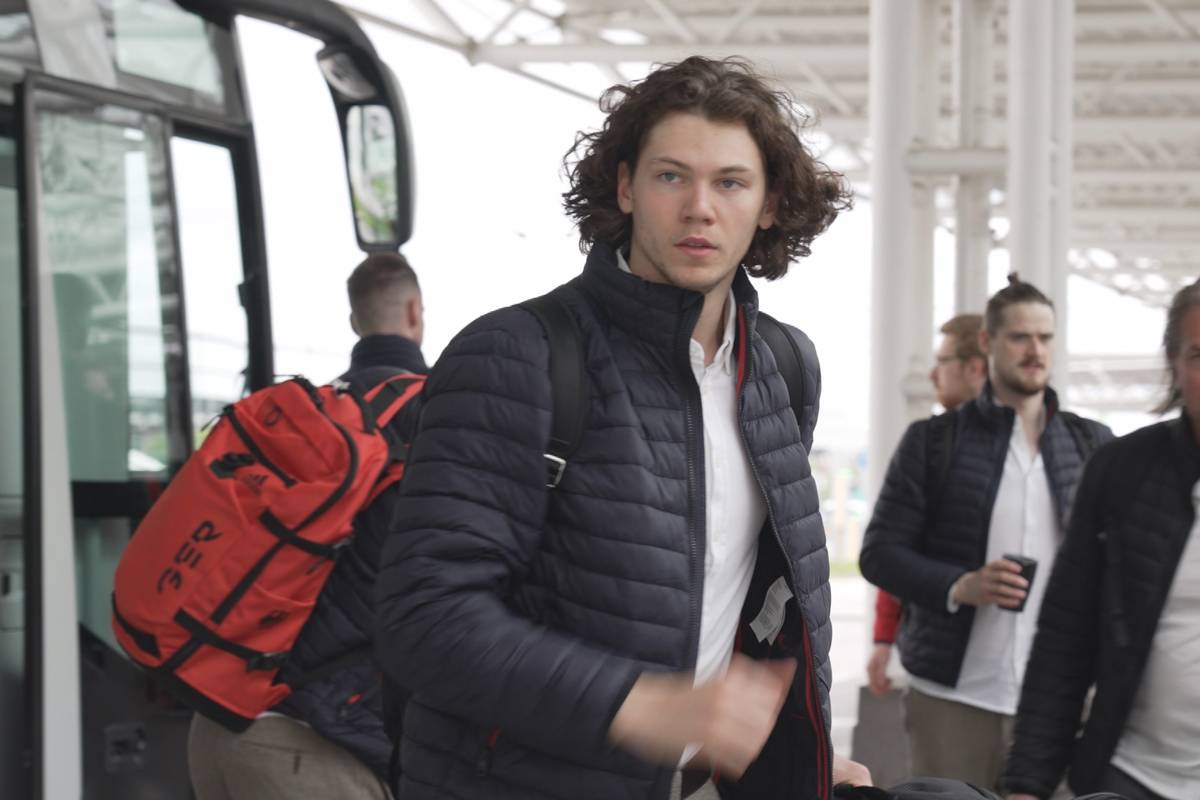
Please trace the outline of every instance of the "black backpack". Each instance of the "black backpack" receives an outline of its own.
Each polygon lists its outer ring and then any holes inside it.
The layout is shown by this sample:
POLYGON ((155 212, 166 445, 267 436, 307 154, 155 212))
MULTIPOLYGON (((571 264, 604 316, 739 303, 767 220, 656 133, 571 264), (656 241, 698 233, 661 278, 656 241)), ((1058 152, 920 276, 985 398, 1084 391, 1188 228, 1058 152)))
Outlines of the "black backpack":
MULTIPOLYGON (((525 301, 519 305, 538 317, 546 333, 550 348, 549 365, 552 399, 552 432, 545 457, 547 461, 547 487, 553 488, 557 486, 566 468, 567 461, 577 447, 584 429, 587 405, 585 389, 585 359, 581 334, 575 317, 556 289, 545 295, 525 301)), ((792 409, 798 426, 803 430, 806 369, 802 353, 783 324, 764 312, 759 311, 757 330, 771 350, 788 390, 792 409)))
MULTIPOLYGON (((885 790, 877 787, 853 787, 843 784, 834 787, 833 797, 837 800, 1002 800, 1000 796, 993 792, 959 780, 939 778, 914 778, 885 790)), ((1105 792, 1079 796, 1076 800, 1128 800, 1123 795, 1105 792)))

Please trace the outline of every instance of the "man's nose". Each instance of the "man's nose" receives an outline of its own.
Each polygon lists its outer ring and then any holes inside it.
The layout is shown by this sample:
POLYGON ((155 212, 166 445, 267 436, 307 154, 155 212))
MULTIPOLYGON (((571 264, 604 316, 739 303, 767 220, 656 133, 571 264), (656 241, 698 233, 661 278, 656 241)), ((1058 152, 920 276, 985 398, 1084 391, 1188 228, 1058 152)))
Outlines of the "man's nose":
POLYGON ((710 188, 698 182, 690 189, 683 211, 684 219, 690 221, 712 222, 714 215, 710 188))

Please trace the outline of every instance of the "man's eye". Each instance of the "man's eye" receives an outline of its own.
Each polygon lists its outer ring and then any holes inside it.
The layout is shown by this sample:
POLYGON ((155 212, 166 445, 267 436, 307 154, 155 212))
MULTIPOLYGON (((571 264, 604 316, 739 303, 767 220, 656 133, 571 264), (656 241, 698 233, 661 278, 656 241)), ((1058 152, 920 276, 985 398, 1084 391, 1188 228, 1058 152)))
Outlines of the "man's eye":
POLYGON ((731 189, 741 187, 742 183, 736 179, 726 178, 719 181, 719 186, 724 189, 731 189))
POLYGON ((659 174, 659 179, 667 183, 672 183, 676 182, 681 178, 678 174, 670 171, 666 171, 659 174))

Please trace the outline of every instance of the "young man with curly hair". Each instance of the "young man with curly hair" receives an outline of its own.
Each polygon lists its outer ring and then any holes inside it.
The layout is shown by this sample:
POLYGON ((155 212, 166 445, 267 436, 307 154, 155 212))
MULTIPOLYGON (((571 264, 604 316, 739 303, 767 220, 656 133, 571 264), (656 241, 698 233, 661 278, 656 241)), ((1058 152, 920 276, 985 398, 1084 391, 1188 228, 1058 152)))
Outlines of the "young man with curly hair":
POLYGON ((449 345, 433 372, 378 585, 378 645, 385 670, 413 693, 403 719, 400 800, 435 797, 588 800, 694 798, 829 799, 833 777, 867 778, 833 757, 829 736, 830 639, 828 565, 817 494, 808 461, 821 384, 813 345, 798 329, 789 332, 808 373, 799 421, 772 352, 757 332, 758 306, 749 275, 779 278, 849 202, 840 177, 816 162, 801 143, 792 105, 743 63, 693 57, 605 93, 603 129, 579 136, 567 158, 571 185, 564 204, 579 226, 587 262, 581 275, 555 291, 579 327, 587 411, 583 434, 557 485, 548 488, 546 454, 551 431, 550 343, 539 319, 522 306, 500 309, 472 323, 449 345))

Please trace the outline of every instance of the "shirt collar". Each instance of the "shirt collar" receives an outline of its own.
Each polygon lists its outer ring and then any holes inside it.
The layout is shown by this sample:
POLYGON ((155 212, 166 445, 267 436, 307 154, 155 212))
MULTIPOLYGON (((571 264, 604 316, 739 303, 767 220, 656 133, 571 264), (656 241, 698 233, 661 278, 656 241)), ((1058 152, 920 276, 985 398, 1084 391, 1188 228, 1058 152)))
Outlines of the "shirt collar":
MULTIPOLYGON (((713 363, 727 374, 733 374, 733 358, 736 323, 736 300, 731 286, 725 307, 725 315, 723 339, 714 356, 713 363)), ((702 345, 691 338, 689 350, 694 367, 698 363, 699 367, 704 368, 702 345)), ((624 273, 633 274, 622 250, 617 250, 617 265, 624 273)))

